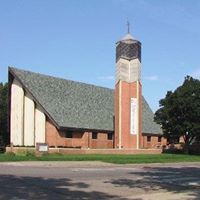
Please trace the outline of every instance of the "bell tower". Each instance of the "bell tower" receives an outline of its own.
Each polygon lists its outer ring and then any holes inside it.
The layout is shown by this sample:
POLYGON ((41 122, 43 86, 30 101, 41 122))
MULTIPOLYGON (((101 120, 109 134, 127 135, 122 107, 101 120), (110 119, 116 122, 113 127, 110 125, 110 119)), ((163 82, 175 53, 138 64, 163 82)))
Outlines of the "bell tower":
POLYGON ((121 40, 116 43, 116 65, 115 88, 115 147, 120 149, 125 148, 134 148, 139 149, 140 145, 142 125, 142 97, 141 88, 142 90, 141 81, 141 43, 137 40, 130 34, 129 27, 129 22, 128 24, 128 32, 121 40))

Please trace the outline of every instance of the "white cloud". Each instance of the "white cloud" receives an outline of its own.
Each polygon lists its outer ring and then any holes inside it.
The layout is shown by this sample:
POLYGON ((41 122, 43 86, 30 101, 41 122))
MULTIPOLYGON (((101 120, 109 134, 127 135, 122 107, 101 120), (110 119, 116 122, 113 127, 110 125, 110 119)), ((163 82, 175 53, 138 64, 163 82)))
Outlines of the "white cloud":
POLYGON ((156 75, 150 75, 152 76, 143 77, 147 80, 152 81, 157 81, 158 80, 158 76, 156 75))
POLYGON ((102 76, 98 77, 98 79, 103 80, 114 80, 114 76, 109 75, 107 76, 102 76))
POLYGON ((190 74, 191 76, 195 78, 200 79, 200 68, 197 69, 190 74))

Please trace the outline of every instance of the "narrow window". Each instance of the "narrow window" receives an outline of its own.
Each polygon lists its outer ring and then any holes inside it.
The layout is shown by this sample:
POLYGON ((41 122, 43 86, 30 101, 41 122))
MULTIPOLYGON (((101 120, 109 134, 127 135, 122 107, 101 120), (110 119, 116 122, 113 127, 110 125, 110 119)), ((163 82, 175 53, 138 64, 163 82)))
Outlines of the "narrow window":
POLYGON ((151 142, 151 136, 147 136, 147 142, 151 142))
POLYGON ((158 138, 158 142, 161 142, 161 138, 163 137, 159 136, 158 138))
POLYGON ((92 139, 97 139, 98 135, 98 133, 96 132, 92 132, 92 139))
POLYGON ((113 138, 113 134, 112 133, 108 133, 107 135, 107 139, 110 140, 114 139, 113 138))
POLYGON ((73 132, 71 131, 66 131, 65 133, 65 137, 68 138, 73 138, 73 132))

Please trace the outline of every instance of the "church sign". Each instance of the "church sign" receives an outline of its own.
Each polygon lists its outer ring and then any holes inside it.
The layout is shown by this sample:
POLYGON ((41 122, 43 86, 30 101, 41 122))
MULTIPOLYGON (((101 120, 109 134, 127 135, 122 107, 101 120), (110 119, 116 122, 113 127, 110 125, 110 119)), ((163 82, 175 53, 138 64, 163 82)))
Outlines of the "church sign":
POLYGON ((37 143, 36 146, 37 151, 42 152, 48 152, 48 144, 44 143, 37 143))
POLYGON ((131 114, 130 118, 131 116, 130 122, 131 122, 130 124, 131 134, 135 135, 136 133, 137 135, 136 129, 137 131, 136 127, 137 129, 137 99, 135 98, 131 98, 131 114))

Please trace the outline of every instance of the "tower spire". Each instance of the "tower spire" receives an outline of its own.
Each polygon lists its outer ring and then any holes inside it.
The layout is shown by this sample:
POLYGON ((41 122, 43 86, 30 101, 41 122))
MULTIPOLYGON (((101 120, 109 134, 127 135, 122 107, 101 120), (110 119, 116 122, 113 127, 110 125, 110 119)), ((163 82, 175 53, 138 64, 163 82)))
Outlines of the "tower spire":
POLYGON ((137 40, 132 37, 130 33, 130 24, 127 19, 127 32, 125 36, 121 40, 117 42, 116 47, 116 60, 115 93, 115 148, 135 148, 139 149, 141 147, 142 123, 142 111, 141 80, 141 43, 137 40))
POLYGON ((130 24, 128 20, 127 21, 127 31, 128 35, 130 32, 130 24))

